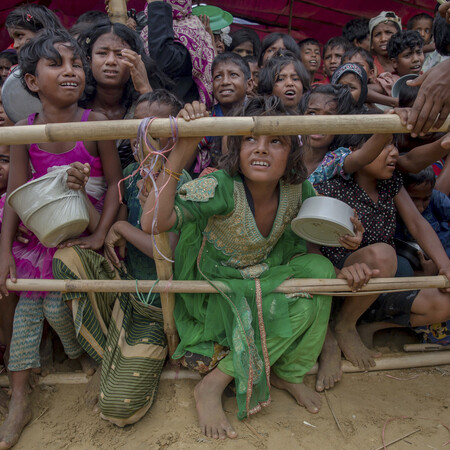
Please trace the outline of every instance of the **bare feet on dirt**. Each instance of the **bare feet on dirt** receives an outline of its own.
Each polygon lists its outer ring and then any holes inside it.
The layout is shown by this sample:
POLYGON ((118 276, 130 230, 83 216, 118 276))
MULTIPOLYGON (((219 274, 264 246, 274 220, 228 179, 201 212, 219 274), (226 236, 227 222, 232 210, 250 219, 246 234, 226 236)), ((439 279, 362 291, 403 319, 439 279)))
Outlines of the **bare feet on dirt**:
POLYGON ((318 362, 319 367, 316 379, 316 391, 321 392, 333 388, 335 384, 341 380, 342 374, 342 370, 341 366, 342 362, 341 357, 341 351, 334 335, 330 329, 328 329, 324 343, 318 362))
POLYGON ((100 412, 98 405, 99 398, 100 392, 101 370, 101 365, 99 365, 96 372, 89 381, 86 387, 84 398, 86 404, 92 411, 96 413, 100 412))
POLYGON ((80 356, 79 360, 82 370, 86 375, 91 376, 96 372, 99 366, 99 364, 94 360, 86 353, 84 353, 84 354, 80 356))
POLYGON ((8 416, 0 428, 0 449, 9 449, 17 443, 24 428, 31 419, 32 415, 27 395, 23 396, 12 396, 10 403, 8 416))
POLYGON ((271 379, 271 385, 279 389, 285 390, 292 395, 299 405, 303 406, 311 413, 318 413, 320 409, 321 403, 321 399, 319 394, 307 386, 303 383, 296 384, 287 382, 276 375, 272 372, 271 379))
POLYGON ((369 350, 363 343, 355 327, 347 328, 340 328, 336 326, 334 331, 337 342, 347 360, 351 362, 355 366, 357 366, 362 369, 367 370, 376 365, 374 358, 381 356, 379 352, 369 350))
MULTIPOLYGON (((215 439, 236 438, 237 434, 226 417, 222 407, 222 394, 224 389, 229 382, 223 386, 222 380, 215 379, 214 374, 219 369, 216 369, 208 375, 199 383, 195 386, 194 394, 201 432, 207 436, 215 439)), ((218 373, 227 376, 221 372, 218 373)))

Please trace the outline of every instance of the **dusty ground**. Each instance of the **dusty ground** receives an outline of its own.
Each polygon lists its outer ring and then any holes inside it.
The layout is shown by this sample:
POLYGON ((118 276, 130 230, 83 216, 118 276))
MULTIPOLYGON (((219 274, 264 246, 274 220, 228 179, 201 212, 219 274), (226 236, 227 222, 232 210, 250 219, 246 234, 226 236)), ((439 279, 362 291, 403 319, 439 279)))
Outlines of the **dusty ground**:
MULTIPOLYGON (((343 379, 336 388, 329 392, 328 399, 342 428, 342 432, 338 429, 324 395, 322 395, 322 408, 318 415, 312 415, 296 404, 287 393, 272 388, 272 404, 247 422, 239 422, 236 418, 235 398, 225 398, 224 407, 231 422, 238 432, 238 439, 217 442, 198 434, 193 397, 193 388, 196 382, 188 380, 162 381, 156 403, 148 414, 136 425, 120 429, 102 420, 85 405, 83 398, 86 388, 82 385, 74 386, 38 387, 32 395, 33 420, 21 437, 16 449, 141 449, 145 448, 158 449, 253 449, 376 449, 382 445, 382 429, 388 419, 395 419, 386 425, 385 440, 389 442, 416 430, 420 430, 389 448, 402 449, 416 449, 439 448, 450 439, 450 366, 354 374, 345 374, 343 379), (402 380, 392 379, 386 375, 397 377, 402 380)), ((312 386, 314 379, 310 376, 306 382, 312 386)))

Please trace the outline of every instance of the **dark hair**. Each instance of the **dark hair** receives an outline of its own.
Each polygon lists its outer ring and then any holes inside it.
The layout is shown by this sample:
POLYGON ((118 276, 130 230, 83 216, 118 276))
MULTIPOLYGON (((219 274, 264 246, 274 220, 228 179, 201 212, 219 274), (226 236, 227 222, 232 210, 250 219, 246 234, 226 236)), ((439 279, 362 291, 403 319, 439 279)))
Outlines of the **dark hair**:
POLYGON ((49 29, 42 31, 22 48, 19 57, 19 65, 21 72, 21 81, 26 90, 33 96, 38 97, 37 93, 30 91, 25 81, 25 75, 28 73, 36 76, 36 68, 40 59, 49 59, 61 62, 61 55, 54 45, 58 43, 64 43, 66 47, 72 49, 75 57, 79 57, 82 61, 85 71, 87 66, 85 57, 81 49, 78 44, 70 34, 65 29, 59 29, 53 30, 49 29))
POLYGON ((215 69, 218 64, 223 63, 230 62, 238 66, 241 71, 243 72, 245 80, 249 80, 251 77, 251 73, 250 68, 247 62, 239 55, 235 53, 231 52, 224 52, 224 53, 217 55, 214 59, 212 63, 211 72, 213 74, 215 69))
POLYGON ((43 29, 49 29, 53 30, 58 29, 64 29, 57 16, 49 9, 43 5, 31 4, 24 4, 9 13, 5 22, 6 29, 15 28, 20 28, 32 31, 37 33, 39 31, 43 29))
POLYGON ((368 91, 368 81, 366 72, 364 68, 360 65, 356 63, 344 63, 337 68, 332 77, 331 84, 339 84, 339 80, 346 74, 352 74, 358 78, 361 88, 360 96, 356 102, 356 107, 361 108, 365 102, 367 97, 368 91))
POLYGON ((349 21, 344 25, 342 29, 342 33, 343 37, 353 44, 354 44, 355 39, 357 43, 361 43, 367 38, 369 38, 369 19, 365 18, 356 18, 349 21))
MULTIPOLYGON (((254 116, 279 116, 294 115, 294 113, 284 107, 280 99, 274 96, 258 96, 250 99, 235 115, 243 117, 254 116)), ((303 161, 303 153, 299 138, 296 134, 291 136, 283 136, 282 138, 289 142, 291 149, 286 166, 285 172, 282 178, 286 183, 295 184, 301 184, 307 177, 307 173, 303 161)), ((227 142, 228 148, 228 152, 221 157, 218 164, 219 168, 224 170, 232 176, 240 172, 239 161, 240 163, 240 154, 243 136, 229 136, 227 142)))
POLYGON ((254 30, 247 28, 244 28, 237 30, 230 34, 232 41, 227 51, 233 51, 234 48, 245 42, 250 41, 253 46, 253 54, 258 59, 261 52, 261 43, 260 39, 258 35, 254 30))
POLYGON ((430 15, 426 13, 420 13, 411 17, 408 21, 406 27, 408 30, 412 30, 417 21, 425 19, 432 21, 430 22, 433 22, 433 17, 430 15))
MULTIPOLYGON (((146 55, 143 47, 143 43, 138 34, 123 24, 107 22, 91 28, 79 36, 78 41, 85 54, 89 60, 92 56, 92 50, 95 43, 99 38, 105 34, 112 33, 129 45, 131 49, 140 55, 146 67, 150 85, 154 88, 162 88, 169 87, 173 84, 168 77, 162 73, 154 61, 146 55)), ((81 106, 86 107, 95 98, 96 90, 96 82, 89 67, 86 73, 86 87, 84 96, 80 102, 81 106)), ((127 110, 140 94, 134 88, 133 82, 131 76, 125 86, 121 102, 127 110)))
POLYGON ((436 13, 433 24, 433 38, 435 43, 436 49, 439 54, 443 56, 450 56, 450 26, 443 17, 441 17, 439 13, 436 13))
POLYGON ((420 185, 424 183, 431 184, 432 188, 434 188, 436 181, 436 177, 434 172, 432 166, 429 166, 416 174, 411 173, 403 174, 402 179, 403 177, 403 184, 406 189, 410 186, 420 185))
POLYGON ((80 15, 74 24, 85 23, 93 24, 103 20, 104 21, 109 21, 109 18, 106 12, 97 10, 90 10, 80 15))
POLYGON ((243 56, 244 61, 248 63, 250 66, 251 62, 253 64, 258 64, 258 57, 254 55, 248 55, 244 57, 243 56))
POLYGON ((275 56, 271 58, 261 70, 260 72, 258 88, 258 93, 264 95, 272 95, 273 88, 282 69, 291 64, 292 64, 300 79, 303 86, 303 92, 305 92, 309 89, 310 83, 310 77, 304 65, 291 53, 292 57, 286 56, 275 56))
POLYGON ((183 104, 177 97, 167 90, 163 89, 157 89, 153 91, 143 94, 138 98, 136 102, 136 106, 142 103, 146 102, 149 104, 156 103, 171 106, 171 115, 175 117, 180 111, 183 108, 183 104))
POLYGON ((346 50, 342 58, 343 63, 346 59, 350 59, 354 56, 358 54, 362 56, 366 61, 368 65, 370 70, 374 70, 374 60, 372 56, 368 51, 363 48, 359 47, 353 47, 347 50, 346 50))
POLYGON ((320 50, 320 45, 319 41, 313 38, 305 38, 307 39, 300 40, 297 45, 301 51, 302 47, 308 44, 315 45, 319 47, 320 50))
POLYGON ((18 57, 16 52, 6 50, 1 52, 0 53, 0 59, 7 59, 12 65, 16 65, 18 62, 18 57))
POLYGON ((399 88, 398 95, 399 107, 412 107, 413 104, 416 98, 420 88, 419 86, 410 86, 405 83, 402 83, 399 88))
POLYGON ((332 49, 339 46, 343 47, 344 52, 348 50, 353 47, 351 43, 345 38, 341 36, 336 36, 329 39, 323 48, 323 56, 324 58, 326 52, 328 49, 332 49))
POLYGON ((423 48, 424 42, 418 31, 408 30, 404 31, 400 31, 390 37, 387 46, 388 57, 390 58, 397 59, 400 53, 408 49, 414 50, 416 47, 423 48))
POLYGON ((259 66, 262 66, 263 62, 263 58, 265 53, 274 43, 280 39, 282 39, 286 49, 294 53, 295 56, 300 60, 300 52, 298 46, 295 41, 290 35, 284 33, 276 32, 268 35, 263 39, 262 43, 262 47, 259 59, 259 66))

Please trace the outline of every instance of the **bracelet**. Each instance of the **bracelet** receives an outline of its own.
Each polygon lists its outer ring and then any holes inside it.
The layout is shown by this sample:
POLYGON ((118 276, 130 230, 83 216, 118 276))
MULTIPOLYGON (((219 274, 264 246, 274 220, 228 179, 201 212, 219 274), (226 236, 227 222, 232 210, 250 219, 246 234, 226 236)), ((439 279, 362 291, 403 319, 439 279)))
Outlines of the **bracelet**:
POLYGON ((182 174, 177 172, 172 171, 169 169, 165 167, 164 168, 165 173, 166 173, 173 178, 178 181, 180 181, 180 178, 182 174))

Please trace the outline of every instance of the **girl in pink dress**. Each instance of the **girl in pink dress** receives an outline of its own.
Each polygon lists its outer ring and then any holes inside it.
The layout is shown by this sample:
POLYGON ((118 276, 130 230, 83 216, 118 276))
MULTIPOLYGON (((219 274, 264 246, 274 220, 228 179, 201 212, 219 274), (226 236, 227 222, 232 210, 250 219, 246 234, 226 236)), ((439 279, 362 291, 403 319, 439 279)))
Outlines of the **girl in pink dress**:
MULTIPOLYGON (((69 188, 77 189, 84 188, 93 204, 101 213, 100 218, 89 225, 90 234, 68 241, 63 245, 79 245, 83 248, 100 249, 103 245, 106 234, 116 216, 119 207, 118 184, 121 174, 118 154, 113 141, 81 142, 70 142, 14 145, 11 149, 10 172, 7 195, 28 181, 46 174, 54 166, 71 165, 67 182, 69 188)), ((31 93, 39 97, 42 104, 42 113, 32 115, 27 119, 16 124, 21 125, 106 120, 105 115, 80 108, 77 103, 83 93, 85 85, 84 60, 77 44, 66 31, 48 31, 39 35, 21 49, 20 64, 24 84, 31 93)), ((63 303, 59 292, 22 292, 15 312, 9 364, 12 393, 8 417, 0 428, 0 448, 8 448, 16 443, 31 414, 28 401, 27 391, 31 368, 40 367, 39 348, 44 317, 58 334, 70 358, 77 358, 83 353, 75 334, 71 310, 63 303)), ((16 276, 23 278, 52 278, 51 262, 57 248, 45 248, 34 235, 30 235, 27 242, 13 244, 19 224, 19 218, 13 209, 5 204, 0 244, 0 296, 9 294, 5 286, 8 275, 14 283, 16 276)))

